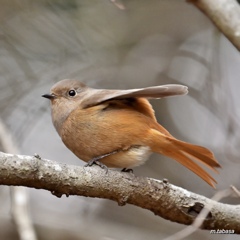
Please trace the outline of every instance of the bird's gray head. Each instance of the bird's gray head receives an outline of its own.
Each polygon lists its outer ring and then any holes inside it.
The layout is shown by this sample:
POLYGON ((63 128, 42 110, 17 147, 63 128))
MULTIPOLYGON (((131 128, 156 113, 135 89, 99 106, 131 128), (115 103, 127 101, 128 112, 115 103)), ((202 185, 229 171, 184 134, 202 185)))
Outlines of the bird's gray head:
POLYGON ((58 132, 63 123, 72 111, 77 108, 81 106, 81 103, 89 88, 84 84, 77 80, 65 79, 58 82, 54 85, 52 87, 50 91, 50 94, 45 94, 41 96, 44 97, 50 100, 51 100, 52 110, 52 120, 55 127, 58 132))
POLYGON ((78 81, 78 80, 65 79, 63 80, 62 80, 53 85, 50 91, 50 94, 46 94, 42 95, 44 97, 49 99, 53 101, 56 100, 61 99, 72 100, 79 99, 82 92, 88 88, 86 85, 78 81))

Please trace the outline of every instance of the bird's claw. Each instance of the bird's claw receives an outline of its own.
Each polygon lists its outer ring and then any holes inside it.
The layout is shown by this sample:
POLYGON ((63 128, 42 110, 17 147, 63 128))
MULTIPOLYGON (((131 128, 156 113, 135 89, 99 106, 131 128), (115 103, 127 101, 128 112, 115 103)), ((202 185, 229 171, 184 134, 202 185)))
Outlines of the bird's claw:
POLYGON ((133 169, 124 168, 120 171, 122 172, 133 173, 133 169))
POLYGON ((93 158, 87 162, 88 163, 83 166, 86 167, 90 167, 95 164, 96 165, 97 165, 103 169, 105 169, 106 173, 108 173, 108 167, 104 164, 100 162, 98 158, 93 158))

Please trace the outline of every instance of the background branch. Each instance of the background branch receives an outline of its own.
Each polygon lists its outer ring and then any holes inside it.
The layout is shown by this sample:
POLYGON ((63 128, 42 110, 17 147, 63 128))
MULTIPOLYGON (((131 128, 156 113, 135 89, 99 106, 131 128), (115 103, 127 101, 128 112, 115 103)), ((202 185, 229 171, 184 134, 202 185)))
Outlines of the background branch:
POLYGON ((209 18, 216 26, 229 40, 240 52, 240 7, 237 1, 235 0, 219 0, 215 1, 209 0, 190 0, 194 5, 200 9, 203 13, 209 17, 209 18))
POLYGON ((28 156, 8 154, 0 152, 0 184, 5 185, 18 185, 40 189, 48 190, 58 197, 60 197, 64 194, 68 195, 78 195, 88 197, 95 197, 109 199, 115 201, 122 206, 128 203, 150 210, 155 214, 172 221, 190 225, 205 205, 211 204, 213 206, 202 226, 203 229, 228 229, 233 230, 240 235, 240 227, 239 223, 240 215, 240 205, 232 205, 219 203, 202 196, 172 185, 165 181, 161 181, 149 178, 137 177, 129 173, 123 173, 111 170, 107 173, 98 167, 87 168, 62 164, 47 160, 42 159, 37 156, 32 157, 28 156))
MULTIPOLYGON (((23 187, 15 187, 11 186, 10 188, 11 204, 11 212, 12 218, 17 230, 19 237, 20 240, 35 240, 37 239, 36 235, 31 219, 29 211, 29 203, 27 189, 23 187)), ((7 128, 1 119, 0 120, 0 148, 1 148, 5 151, 15 153, 19 153, 18 149, 16 145, 12 139, 11 135, 7 128)))

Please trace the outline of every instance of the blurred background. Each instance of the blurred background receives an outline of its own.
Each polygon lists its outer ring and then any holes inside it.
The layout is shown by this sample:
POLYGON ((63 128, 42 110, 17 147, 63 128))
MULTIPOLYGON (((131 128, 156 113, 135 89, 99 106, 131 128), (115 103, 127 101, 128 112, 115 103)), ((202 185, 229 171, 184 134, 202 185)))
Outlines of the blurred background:
MULTIPOLYGON (((136 88, 162 84, 179 83, 189 86, 189 95, 152 101, 159 122, 171 132, 175 137, 211 148, 222 166, 219 176, 215 176, 218 182, 217 190, 225 189, 231 184, 240 189, 239 159, 240 145, 239 71, 240 61, 239 53, 231 44, 197 8, 182 0, 127 0, 114 2, 109 0, 41 0, 37 1, 25 0, 0 0, 0 118, 8 129, 21 154, 28 155, 39 154, 41 157, 75 165, 84 165, 63 144, 52 125, 49 102, 40 96, 48 92, 53 83, 65 78, 77 78, 91 87, 102 88, 136 88)), ((186 227, 164 220, 148 211, 129 205, 120 208, 117 203, 106 200, 77 197, 63 197, 59 199, 44 190, 27 189, 29 196, 29 209, 38 239, 109 240, 162 239, 186 227)), ((152 155, 151 159, 143 166, 133 170, 136 175, 160 179, 167 178, 171 183, 211 198, 216 192, 198 177, 174 161, 158 155, 152 155)), ((10 197, 9 186, 0 186, 0 239, 16 240, 18 236, 10 214, 10 197)), ((198 231, 186 239, 237 239, 236 235, 212 235, 207 231, 198 231)), ((239 199, 227 198, 222 201, 239 205, 239 199)))

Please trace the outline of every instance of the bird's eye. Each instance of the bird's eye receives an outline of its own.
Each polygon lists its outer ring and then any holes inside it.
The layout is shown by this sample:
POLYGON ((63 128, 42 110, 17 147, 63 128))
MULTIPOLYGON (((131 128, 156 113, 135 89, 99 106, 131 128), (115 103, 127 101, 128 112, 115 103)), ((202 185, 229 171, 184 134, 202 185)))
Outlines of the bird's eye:
POLYGON ((73 90, 69 90, 68 95, 72 97, 73 97, 78 93, 76 91, 72 89, 73 90))

